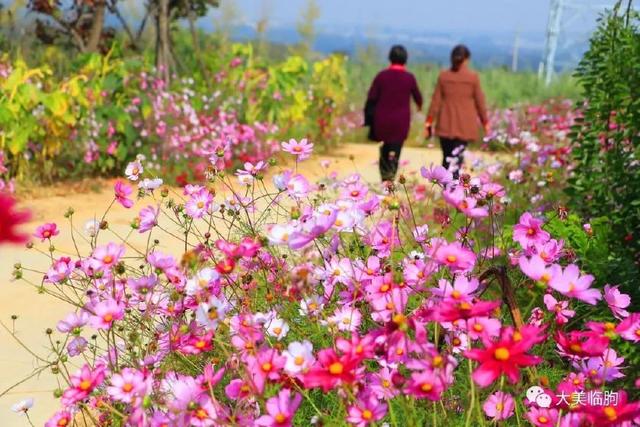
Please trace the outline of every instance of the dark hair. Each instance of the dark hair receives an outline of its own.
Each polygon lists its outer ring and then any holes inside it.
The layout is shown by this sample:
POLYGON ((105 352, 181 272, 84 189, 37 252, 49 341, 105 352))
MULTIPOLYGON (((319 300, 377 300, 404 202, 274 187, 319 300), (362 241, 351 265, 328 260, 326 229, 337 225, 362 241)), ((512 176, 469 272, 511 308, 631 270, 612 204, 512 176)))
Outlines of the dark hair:
POLYGON ((391 49, 389 53, 389 61, 393 64, 397 64, 402 65, 406 64, 408 59, 408 55, 407 51, 404 46, 400 45, 394 45, 391 49))
POLYGON ((471 54, 469 49, 464 45, 461 44, 454 47, 451 53, 451 70, 455 72, 459 70, 464 61, 470 58, 471 54))

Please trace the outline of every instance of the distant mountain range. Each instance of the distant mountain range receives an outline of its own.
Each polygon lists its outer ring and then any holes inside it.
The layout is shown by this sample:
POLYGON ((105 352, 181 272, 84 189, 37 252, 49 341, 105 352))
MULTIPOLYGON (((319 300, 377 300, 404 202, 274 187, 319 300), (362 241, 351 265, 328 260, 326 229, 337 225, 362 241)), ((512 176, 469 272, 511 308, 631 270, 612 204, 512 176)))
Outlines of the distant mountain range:
MULTIPOLYGON (((469 46, 472 52, 474 64, 479 67, 489 67, 500 66, 511 67, 516 38, 516 34, 505 34, 498 32, 487 34, 434 32, 434 31, 400 30, 385 28, 374 31, 366 31, 355 28, 332 28, 318 27, 314 48, 321 53, 342 52, 353 55, 358 49, 373 45, 378 51, 381 59, 385 59, 388 48, 395 43, 405 44, 410 53, 411 60, 417 62, 427 62, 439 64, 448 64, 450 51, 455 44, 462 42, 469 46)), ((537 70, 543 57, 545 40, 544 35, 534 34, 518 34, 517 39, 518 47, 518 70, 537 70)), ((577 36, 577 42, 559 47, 556 59, 557 69, 564 70, 575 67, 579 59, 588 46, 588 40, 582 35, 582 40, 577 36)), ((284 44, 293 44, 299 42, 299 35, 293 25, 276 25, 267 30, 267 39, 273 43, 284 44)), ((252 24, 243 24, 233 27, 232 37, 237 40, 251 40, 258 36, 252 24)), ((211 30, 204 24, 203 29, 211 30)))

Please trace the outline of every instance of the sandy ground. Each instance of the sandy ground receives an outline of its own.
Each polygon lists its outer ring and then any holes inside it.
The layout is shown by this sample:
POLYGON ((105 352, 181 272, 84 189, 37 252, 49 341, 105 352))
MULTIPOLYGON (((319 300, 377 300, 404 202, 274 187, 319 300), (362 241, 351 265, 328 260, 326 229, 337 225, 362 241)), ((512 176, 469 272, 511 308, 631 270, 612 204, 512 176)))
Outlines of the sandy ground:
MULTIPOLYGON (((37 293, 36 289, 23 282, 10 281, 14 263, 21 262, 23 266, 39 271, 46 271, 49 265, 48 254, 19 247, 0 247, 0 320, 14 331, 16 337, 36 354, 47 356, 45 328, 55 328, 57 321, 71 311, 69 307, 51 296, 37 293), (19 316, 14 325, 11 319, 13 314, 19 316)), ((23 202, 24 206, 32 210, 34 219, 24 229, 32 233, 38 225, 44 222, 56 222, 61 231, 54 241, 56 248, 73 256, 76 252, 71 237, 69 221, 63 217, 68 207, 74 207, 74 228, 81 231, 85 222, 96 217, 100 218, 113 199, 112 186, 107 186, 99 192, 51 196, 23 202)), ((34 424, 39 427, 59 406, 51 391, 58 387, 56 377, 48 369, 41 374, 24 381, 0 398, 0 427, 23 427, 29 425, 26 419, 10 410, 12 404, 28 397, 34 398, 35 404, 29 413, 34 424)), ((376 144, 346 144, 330 156, 316 156, 300 164, 297 168, 311 181, 323 176, 325 172, 318 162, 323 158, 331 161, 330 171, 337 171, 340 177, 358 171, 368 183, 378 186, 379 178, 377 163, 378 149, 376 144)), ((28 377, 42 364, 16 341, 6 330, 0 328, 0 393, 28 377)), ((409 173, 417 171, 420 166, 440 162, 440 150, 408 147, 401 153, 402 171, 409 173)), ((130 222, 135 216, 139 208, 149 203, 147 199, 136 204, 130 211, 118 205, 113 207, 107 218, 111 229, 123 237, 130 231, 130 222)), ((134 247, 143 247, 147 242, 134 233, 130 242, 134 247)), ((88 253, 88 246, 76 233, 76 239, 82 254, 88 253)), ((180 256, 181 248, 162 247, 162 240, 160 250, 180 256)), ((114 237, 106 232, 101 235, 100 244, 110 240, 114 237)), ((40 274, 32 273, 28 276, 38 285, 41 278, 40 274)), ((35 247, 46 251, 46 245, 38 242, 35 247)))

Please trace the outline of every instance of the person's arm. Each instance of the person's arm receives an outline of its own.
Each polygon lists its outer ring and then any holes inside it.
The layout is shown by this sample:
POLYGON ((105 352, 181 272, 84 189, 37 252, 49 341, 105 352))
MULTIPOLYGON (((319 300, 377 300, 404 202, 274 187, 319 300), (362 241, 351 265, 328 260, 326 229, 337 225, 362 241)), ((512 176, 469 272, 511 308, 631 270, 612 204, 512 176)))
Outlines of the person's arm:
POLYGON ((413 76, 413 84, 411 92, 413 98, 416 104, 419 111, 423 110, 422 109, 423 103, 423 98, 416 79, 415 80, 415 76, 413 76))
POLYGON ((440 110, 442 101, 442 86, 440 77, 439 76, 433 93, 428 111, 425 125, 425 129, 428 137, 432 137, 432 128, 434 120, 436 120, 440 110))
POLYGON ((375 106, 380 94, 380 86, 378 76, 376 76, 373 81, 368 92, 368 93, 364 108, 364 126, 373 126, 373 118, 375 106))
POLYGON ((479 118, 486 131, 488 124, 488 118, 485 99, 485 96, 482 90, 479 78, 477 74, 474 83, 474 91, 473 95, 476 108, 479 118))

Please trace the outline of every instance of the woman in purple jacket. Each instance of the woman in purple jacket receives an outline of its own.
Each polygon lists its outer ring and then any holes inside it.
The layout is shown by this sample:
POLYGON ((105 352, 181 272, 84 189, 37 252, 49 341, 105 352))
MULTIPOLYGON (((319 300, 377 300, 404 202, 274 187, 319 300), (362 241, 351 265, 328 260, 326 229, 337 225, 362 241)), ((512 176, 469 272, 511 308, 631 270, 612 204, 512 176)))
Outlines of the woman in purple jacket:
POLYGON ((367 106, 374 109, 371 133, 375 141, 381 141, 379 167, 382 181, 393 181, 397 172, 400 154, 402 146, 408 135, 411 121, 411 110, 410 105, 412 96, 419 110, 422 108, 422 97, 414 75, 407 71, 405 67, 408 58, 408 54, 404 46, 396 45, 391 48, 389 55, 391 66, 377 74, 368 92, 367 106))

